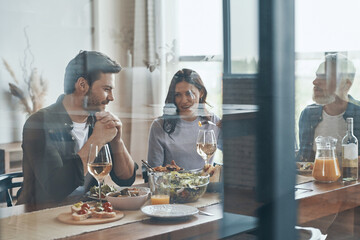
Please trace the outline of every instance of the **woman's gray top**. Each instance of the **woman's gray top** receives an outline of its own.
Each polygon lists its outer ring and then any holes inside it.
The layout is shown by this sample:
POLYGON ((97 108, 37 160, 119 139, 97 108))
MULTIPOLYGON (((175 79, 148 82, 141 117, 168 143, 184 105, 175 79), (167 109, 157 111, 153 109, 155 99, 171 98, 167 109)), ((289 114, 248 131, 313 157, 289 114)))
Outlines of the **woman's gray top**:
MULTIPOLYGON (((163 119, 159 118, 153 121, 150 131, 148 157, 148 163, 153 167, 160 166, 164 166, 171 163, 172 160, 175 160, 176 164, 186 170, 197 169, 202 168, 205 163, 201 156, 197 153, 196 146, 196 142, 199 129, 213 129, 215 133, 218 143, 218 148, 222 149, 221 133, 221 129, 217 126, 205 124, 200 127, 198 124, 200 117, 193 121, 187 121, 180 119, 177 124, 174 132, 170 136, 163 130, 163 119)), ((215 124, 220 121, 219 117, 212 115, 210 119, 215 124)), ((209 162, 213 163, 213 156, 209 162)))

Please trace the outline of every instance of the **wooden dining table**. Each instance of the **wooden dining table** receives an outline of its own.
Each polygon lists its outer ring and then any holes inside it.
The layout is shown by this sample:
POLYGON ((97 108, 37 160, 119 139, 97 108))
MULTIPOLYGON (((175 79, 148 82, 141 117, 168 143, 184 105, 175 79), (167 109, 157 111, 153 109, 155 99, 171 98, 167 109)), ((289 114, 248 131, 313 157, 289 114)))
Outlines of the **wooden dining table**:
POLYGON ((329 234, 329 239, 336 239, 348 237, 347 239, 360 239, 360 181, 344 182, 339 179, 338 181, 330 183, 324 183, 315 181, 315 180, 296 185, 296 188, 299 189, 299 193, 295 193, 295 198, 298 204, 298 224, 305 226, 323 226, 323 231, 329 234))
MULTIPOLYGON (((232 189, 224 188, 224 201, 198 208, 201 210, 213 214, 212 216, 202 215, 198 214, 188 218, 172 221, 147 218, 134 222, 88 232, 84 232, 74 235, 65 237, 67 239, 88 239, 113 238, 136 239, 180 239, 185 238, 208 239, 218 239, 234 235, 250 232, 257 228, 256 209, 262 205, 255 200, 255 191, 251 190, 232 189)), ((303 226, 312 226, 318 220, 332 215, 336 216, 344 212, 353 211, 352 217, 347 223, 352 229, 350 235, 360 238, 360 182, 357 181, 346 183, 339 181, 332 183, 323 183, 317 182, 308 176, 308 180, 302 181, 295 186, 295 199, 298 205, 298 225, 303 226)), ((0 219, 24 214, 38 212, 30 205, 21 205, 13 207, 0 208, 0 219)))
POLYGON ((323 183, 315 181, 311 181, 303 184, 298 184, 295 188, 303 191, 295 195, 298 203, 298 223, 304 223, 330 215, 351 209, 357 209, 360 205, 360 181, 346 182, 338 181, 331 183, 323 183))
MULTIPOLYGON (((208 239, 217 239, 249 232, 253 231, 257 226, 256 209, 262 205, 255 200, 255 191, 249 190, 233 189, 225 188, 225 195, 224 202, 220 202, 199 208, 201 210, 213 214, 212 216, 202 215, 199 214, 188 218, 172 221, 147 218, 126 224, 119 225, 88 232, 82 232, 78 234, 66 237, 66 239, 89 239, 112 238, 135 239, 180 239, 185 238, 208 239)), ((308 176, 295 186, 295 199, 298 204, 298 225, 303 226, 313 226, 316 221, 325 217, 333 215, 341 214, 342 212, 353 211, 352 217, 347 223, 352 229, 350 235, 360 238, 360 213, 359 209, 360 205, 360 181, 346 183, 339 181, 332 183, 318 183, 308 176)), ((13 207, 0 208, 0 219, 9 218, 27 213, 38 213, 37 209, 30 205, 21 205, 13 207)), ((49 239, 53 237, 48 236, 49 239)))
MULTIPOLYGON (((339 235, 354 237, 348 239, 360 239, 360 181, 346 182, 342 182, 341 179, 332 183, 323 183, 315 181, 310 174, 297 176, 297 183, 295 186, 295 198, 297 205, 297 225, 302 226, 320 228, 323 233, 328 233, 329 228, 334 228, 333 232, 339 232, 339 235), (326 227, 321 228, 322 225, 326 227)), ((263 205, 256 200, 256 194, 254 190, 245 189, 225 188, 224 210, 252 216, 256 216, 257 209, 263 205)), ((328 239, 338 239, 330 236, 328 239)))
MULTIPOLYGON (((211 214, 211 216, 200 214, 186 218, 172 220, 166 219, 146 218, 126 224, 113 225, 107 228, 102 228, 94 231, 84 232, 74 235, 65 237, 64 239, 182 239, 186 238, 203 239, 219 239, 234 235, 248 232, 256 228, 257 224, 257 220, 255 217, 238 214, 223 212, 222 202, 199 208, 199 209, 211 214)), ((16 223, 16 217, 21 217, 27 213, 36 214, 39 216, 34 219, 38 219, 42 212, 48 212, 53 210, 52 208, 36 211, 32 205, 21 205, 13 207, 0 208, 0 220, 7 219, 16 223)), ((68 226, 62 225, 59 231, 67 231, 68 226)), ((40 222, 31 222, 27 225, 38 225, 40 222)), ((50 239, 53 238, 49 233, 44 237, 50 239)), ((0 226, 0 229, 6 230, 6 226, 0 226)), ((31 226, 27 226, 24 228, 31 228, 31 226)), ((125 219, 127 214, 125 213, 125 219)), ((21 229, 16 231, 22 231, 21 229)))

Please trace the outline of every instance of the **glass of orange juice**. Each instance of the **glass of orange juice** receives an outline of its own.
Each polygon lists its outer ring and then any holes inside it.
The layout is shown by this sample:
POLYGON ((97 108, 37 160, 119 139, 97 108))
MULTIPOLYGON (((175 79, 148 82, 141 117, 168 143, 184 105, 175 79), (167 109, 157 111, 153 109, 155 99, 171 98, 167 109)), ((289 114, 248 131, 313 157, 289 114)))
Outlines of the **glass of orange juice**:
POLYGON ((151 191, 151 203, 152 205, 161 204, 169 204, 170 202, 170 179, 167 175, 166 177, 164 176, 168 173, 158 172, 154 172, 156 173, 150 173, 149 180, 150 187, 151 191))

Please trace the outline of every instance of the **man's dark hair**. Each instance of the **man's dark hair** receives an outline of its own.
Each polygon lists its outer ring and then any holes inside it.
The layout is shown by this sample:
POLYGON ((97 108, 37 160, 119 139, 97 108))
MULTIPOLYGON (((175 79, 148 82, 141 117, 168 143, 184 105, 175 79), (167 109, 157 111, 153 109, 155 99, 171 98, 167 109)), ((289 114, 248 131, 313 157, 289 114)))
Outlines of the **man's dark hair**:
POLYGON ((98 80, 100 73, 117 73, 121 71, 121 67, 118 63, 111 59, 107 56, 99 52, 93 51, 81 51, 75 58, 71 60, 67 66, 65 71, 64 84, 64 90, 65 94, 72 94, 75 90, 75 84, 80 77, 86 78, 90 87, 94 81, 98 80))

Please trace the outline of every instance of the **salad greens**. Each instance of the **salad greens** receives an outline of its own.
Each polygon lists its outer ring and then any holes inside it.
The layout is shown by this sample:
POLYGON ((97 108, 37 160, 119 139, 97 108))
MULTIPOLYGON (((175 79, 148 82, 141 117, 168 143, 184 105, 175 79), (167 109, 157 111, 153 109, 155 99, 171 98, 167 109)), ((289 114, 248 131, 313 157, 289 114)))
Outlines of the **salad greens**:
MULTIPOLYGON (((112 186, 110 186, 106 184, 105 184, 101 186, 101 193, 105 195, 110 192, 114 192, 117 190, 112 186)), ((98 186, 94 186, 90 188, 90 193, 95 195, 98 196, 99 188, 98 186)))
POLYGON ((175 171, 162 175, 163 179, 164 180, 158 179, 158 182, 162 188, 170 188, 170 203, 183 203, 192 202, 197 200, 205 193, 207 186, 209 182, 209 174, 203 175, 201 173, 183 172, 178 172, 175 171))

